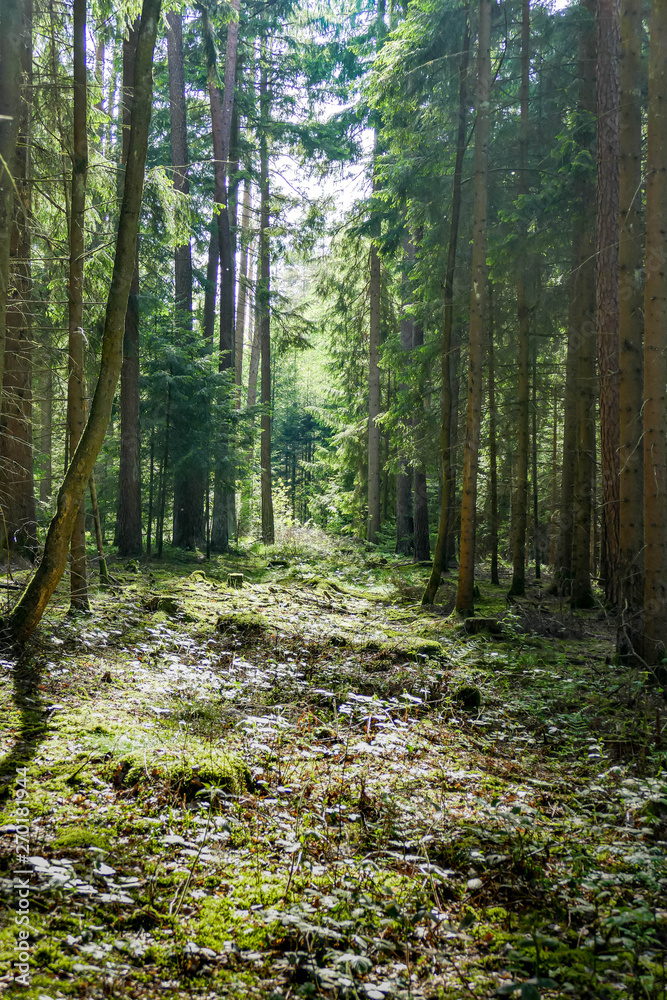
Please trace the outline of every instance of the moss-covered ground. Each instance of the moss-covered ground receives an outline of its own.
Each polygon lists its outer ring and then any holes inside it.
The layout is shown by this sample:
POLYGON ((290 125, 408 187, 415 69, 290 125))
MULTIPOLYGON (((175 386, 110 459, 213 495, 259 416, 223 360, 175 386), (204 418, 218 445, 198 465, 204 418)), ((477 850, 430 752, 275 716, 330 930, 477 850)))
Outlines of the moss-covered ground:
POLYGON ((491 587, 480 572, 479 615, 498 622, 497 634, 468 632, 451 610, 455 580, 446 576, 435 607, 424 611, 418 603, 429 569, 315 533, 296 533, 270 551, 257 545, 205 563, 195 554, 168 553, 164 561, 111 563, 117 589, 92 591, 92 614, 67 616, 66 585, 23 654, 0 660, 0 992, 33 1000, 62 998, 303 997, 430 1000, 471 997, 665 998, 667 989, 667 789, 663 691, 653 676, 614 661, 614 624, 600 608, 571 615, 534 582, 525 599, 507 604, 505 587, 491 587), (226 587, 229 572, 245 574, 242 590, 226 587))

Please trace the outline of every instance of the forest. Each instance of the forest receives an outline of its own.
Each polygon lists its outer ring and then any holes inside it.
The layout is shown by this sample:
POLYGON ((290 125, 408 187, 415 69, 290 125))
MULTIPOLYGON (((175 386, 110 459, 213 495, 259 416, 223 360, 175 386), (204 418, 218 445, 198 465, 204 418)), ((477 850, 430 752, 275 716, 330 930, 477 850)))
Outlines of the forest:
POLYGON ((667 0, 0 0, 0 887, 0 993, 30 1000, 185 997, 437 1000, 502 996, 661 1000, 667 996, 667 266, 667 0))

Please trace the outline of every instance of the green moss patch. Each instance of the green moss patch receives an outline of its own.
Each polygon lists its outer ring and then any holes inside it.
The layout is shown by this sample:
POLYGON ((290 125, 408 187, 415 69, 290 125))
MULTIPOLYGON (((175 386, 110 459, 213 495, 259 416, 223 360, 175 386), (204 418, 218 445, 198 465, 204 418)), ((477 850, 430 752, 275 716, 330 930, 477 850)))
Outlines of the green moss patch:
POLYGON ((148 786, 177 801, 193 798, 207 789, 218 789, 229 794, 240 794, 250 783, 249 773, 243 763, 231 755, 214 753, 209 756, 193 757, 191 751, 187 759, 169 750, 135 751, 128 752, 108 763, 106 774, 116 788, 137 789, 148 786))
POLYGON ((104 835, 90 829, 78 827, 69 830, 65 830, 58 836, 54 842, 54 847, 65 850, 72 849, 85 849, 91 847, 95 847, 105 851, 109 850, 110 844, 108 838, 104 835))
POLYGON ((217 619, 216 630, 224 634, 230 634, 245 639, 257 638, 265 633, 268 629, 268 623, 265 617, 257 612, 235 611, 226 611, 217 619))

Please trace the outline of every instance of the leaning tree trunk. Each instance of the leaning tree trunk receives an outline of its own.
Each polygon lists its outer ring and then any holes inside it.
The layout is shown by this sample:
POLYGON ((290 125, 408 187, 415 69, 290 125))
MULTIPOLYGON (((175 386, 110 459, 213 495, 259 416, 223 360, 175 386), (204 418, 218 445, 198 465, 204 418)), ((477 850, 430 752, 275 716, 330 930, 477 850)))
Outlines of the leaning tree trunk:
MULTIPOLYGON (((69 338, 68 342, 69 370, 67 402, 67 415, 70 455, 74 454, 84 428, 86 411, 85 390, 83 308, 83 292, 85 237, 85 209, 88 162, 87 123, 86 31, 86 0, 73 0, 73 139, 69 277, 68 300, 69 338)), ((85 491, 74 523, 71 541, 71 610, 89 610, 87 583, 85 521, 85 491)))
POLYGON ((667 381, 667 270, 665 262, 667 219, 667 118, 665 107, 667 100, 667 0, 652 0, 650 24, 648 136, 646 178, 646 270, 644 304, 644 401, 643 418, 644 440, 644 637, 643 658, 650 665, 658 663, 664 656, 667 643, 667 517, 665 513, 665 498, 667 494, 667 418, 665 392, 667 381))
MULTIPOLYGON (((525 209, 522 203, 519 208, 520 220, 518 228, 519 245, 516 279, 518 322, 518 406, 516 491, 512 508, 512 551, 513 573, 509 596, 522 596, 525 592, 526 560, 525 552, 529 500, 528 485, 529 428, 529 368, 530 316, 527 299, 526 280, 528 268, 528 255, 527 251, 528 229, 524 215, 525 209)), ((530 0, 522 0, 522 26, 519 155, 519 181, 518 190, 520 202, 525 201, 529 192, 527 166, 530 56, 530 0)))
POLYGON ((129 149, 118 229, 113 274, 107 301, 102 347, 100 373, 87 422, 77 449, 71 460, 58 496, 56 513, 50 524, 40 564, 18 603, 5 623, 8 632, 15 640, 24 641, 37 626, 65 569, 73 524, 84 492, 105 437, 121 368, 125 315, 134 265, 152 101, 152 62, 161 4, 160 0, 144 0, 136 52, 134 99, 131 118, 129 149))
MULTIPOLYGON (((641 55, 642 7, 640 0, 621 0, 621 66, 620 161, 619 234, 619 335, 620 347, 619 370, 620 465, 619 544, 621 595, 624 612, 620 633, 628 628, 630 641, 635 644, 633 617, 640 611, 643 598, 643 468, 642 423, 643 379, 642 362, 643 340, 642 287, 638 277, 642 272, 643 229, 641 215, 642 157, 642 59, 641 55)), ((621 633, 618 644, 625 643, 625 638, 621 633)))
POLYGON ((619 410, 619 213, 620 100, 619 61, 620 38, 618 0, 597 0, 597 136, 596 297, 597 345, 599 386, 600 448, 602 487, 602 531, 601 574, 607 602, 615 607, 620 603, 619 526, 619 449, 620 433, 619 410))
POLYGON ((491 72, 490 41, 491 0, 479 0, 479 17, 474 188, 472 271, 470 303, 469 347, 466 424, 462 486, 460 557, 456 605, 458 613, 471 613, 474 609, 474 583, 477 485, 482 399, 482 373, 484 358, 484 328, 487 299, 487 183, 491 72))
MULTIPOLYGON (((120 405, 120 417, 121 429, 119 475, 119 495, 116 539, 120 556, 141 555, 143 547, 142 531, 140 446, 139 425, 140 406, 139 367, 140 356, 138 251, 135 249, 135 260, 126 313, 121 376, 120 405)), ((127 165, 129 153, 129 126, 134 98, 135 77, 135 57, 139 26, 136 20, 123 43, 123 122, 124 126, 123 145, 123 162, 127 165)))
POLYGON ((459 113, 456 156, 452 192, 452 201, 447 263, 443 287, 444 315, 443 342, 441 360, 442 384, 441 460, 442 466, 441 503, 438 531, 431 574, 421 604, 433 604, 440 583, 442 572, 448 567, 448 547, 451 527, 454 521, 455 472, 452 447, 454 424, 458 424, 458 405, 454 408, 452 389, 452 340, 454 297, 454 280, 460 216, 463 167, 466 145, 467 107, 467 84, 470 44, 470 32, 467 10, 460 68, 459 93, 459 113))

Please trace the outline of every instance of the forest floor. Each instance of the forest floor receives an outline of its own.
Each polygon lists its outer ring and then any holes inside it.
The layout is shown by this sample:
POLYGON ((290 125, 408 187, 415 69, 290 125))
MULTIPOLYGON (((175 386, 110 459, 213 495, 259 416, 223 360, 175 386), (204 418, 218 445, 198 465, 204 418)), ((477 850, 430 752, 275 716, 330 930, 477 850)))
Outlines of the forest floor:
POLYGON ((533 582, 525 599, 508 605, 505 590, 482 580, 479 614, 499 621, 498 634, 469 635, 451 609, 455 581, 449 575, 432 610, 418 605, 428 568, 312 532, 294 531, 270 551, 258 546, 208 563, 173 552, 164 562, 117 562, 110 567, 119 586, 94 592, 91 615, 67 615, 66 585, 21 658, 0 660, 0 992, 33 1000, 78 997, 356 998, 360 1000, 516 997, 666 997, 667 937, 667 759, 661 735, 664 692, 645 672, 614 664, 614 629, 600 608, 572 616, 533 582), (29 986, 18 979, 25 943, 17 917, 28 899, 29 986), (228 572, 244 573, 242 590, 226 586, 228 572))

